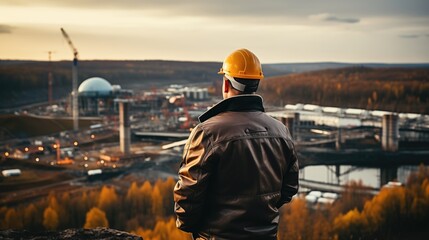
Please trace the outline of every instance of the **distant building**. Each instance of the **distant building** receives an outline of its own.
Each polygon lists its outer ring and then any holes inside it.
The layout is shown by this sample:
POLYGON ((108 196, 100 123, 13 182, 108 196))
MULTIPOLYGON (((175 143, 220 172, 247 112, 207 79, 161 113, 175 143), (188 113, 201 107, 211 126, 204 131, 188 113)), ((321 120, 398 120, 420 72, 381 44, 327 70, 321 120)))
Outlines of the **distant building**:
POLYGON ((191 87, 184 87, 180 85, 170 85, 170 87, 166 90, 169 92, 176 94, 183 94, 186 98, 186 100, 197 101, 204 101, 209 99, 208 90, 207 88, 191 87))
POLYGON ((106 80, 102 78, 98 77, 93 77, 88 79, 87 79, 81 83, 78 89, 79 99, 79 107, 80 115, 86 116, 90 116, 109 115, 117 113, 118 110, 117 103, 113 100, 117 98, 122 98, 132 96, 132 91, 128 90, 124 90, 118 85, 112 85, 106 80))
POLYGON ((19 169, 7 169, 9 170, 4 170, 3 169, 2 174, 4 177, 19 176, 21 175, 21 170, 19 169))

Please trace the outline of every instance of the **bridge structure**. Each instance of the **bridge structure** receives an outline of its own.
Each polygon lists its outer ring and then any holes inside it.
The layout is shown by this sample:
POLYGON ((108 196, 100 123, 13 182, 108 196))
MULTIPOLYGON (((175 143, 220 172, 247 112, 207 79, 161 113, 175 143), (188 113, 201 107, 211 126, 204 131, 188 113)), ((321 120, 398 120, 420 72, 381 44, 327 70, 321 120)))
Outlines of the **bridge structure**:
POLYGON ((143 138, 151 139, 166 140, 172 139, 173 140, 182 139, 182 140, 188 138, 190 133, 188 132, 160 132, 142 131, 134 131, 133 133, 136 137, 143 138))
MULTIPOLYGON (((429 165, 429 116, 409 115, 391 113, 387 112, 374 112, 363 114, 359 111, 345 111, 336 115, 328 113, 324 114, 313 113, 302 116, 296 110, 293 114, 286 112, 268 113, 273 117, 283 122, 289 129, 294 140, 299 159, 300 168, 311 166, 323 165, 333 167, 336 179, 345 174, 340 172, 340 166, 353 166, 353 169, 360 168, 376 168, 380 170, 380 187, 397 178, 398 167, 406 165, 429 165)), ((165 149, 176 148, 184 145, 189 133, 149 133, 135 133, 138 136, 179 140, 172 143, 166 144, 161 148, 165 149)), ((328 191, 339 192, 344 186, 322 183, 317 183, 303 179, 302 184, 311 188, 323 190, 323 187, 329 187, 328 191)))
MULTIPOLYGON (((335 193, 340 194, 344 192, 345 187, 344 185, 328 183, 309 180, 303 179, 299 179, 299 183, 301 190, 302 188, 306 189, 310 189, 313 191, 317 191, 335 193)), ((365 187, 359 190, 359 193, 364 194, 376 195, 380 192, 380 188, 365 187)))

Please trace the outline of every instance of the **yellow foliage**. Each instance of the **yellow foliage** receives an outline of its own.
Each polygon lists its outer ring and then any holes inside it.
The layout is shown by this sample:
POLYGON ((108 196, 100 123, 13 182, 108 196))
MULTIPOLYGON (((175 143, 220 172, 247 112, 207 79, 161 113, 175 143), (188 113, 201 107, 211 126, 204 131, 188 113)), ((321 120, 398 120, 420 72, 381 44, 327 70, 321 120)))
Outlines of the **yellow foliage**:
POLYGON ((174 218, 170 218, 170 219, 166 221, 160 220, 157 222, 153 230, 149 229, 144 229, 141 227, 139 227, 134 231, 131 232, 135 234, 143 237, 143 239, 148 240, 188 240, 192 239, 191 235, 184 232, 183 232, 176 227, 174 218))
POLYGON ((361 220, 361 216, 359 211, 357 209, 353 209, 344 215, 342 214, 335 218, 334 222, 334 226, 335 230, 339 231, 348 230, 354 225, 360 225, 361 220))
POLYGON ((163 209, 163 197, 162 197, 159 189, 156 185, 153 189, 151 197, 152 197, 152 214, 155 216, 161 216, 164 214, 163 209))
POLYGON ((31 224, 35 224, 35 223, 37 220, 37 210, 34 204, 30 204, 25 208, 24 213, 23 219, 24 223, 24 227, 25 225, 28 229, 28 226, 31 226, 31 224))
POLYGON ((7 230, 8 229, 19 229, 23 228, 23 225, 21 220, 17 212, 14 208, 11 208, 6 210, 5 219, 4 224, 7 230))
POLYGON ((98 205, 99 208, 104 210, 105 211, 110 207, 118 203, 118 197, 114 188, 113 187, 103 186, 99 196, 98 205))
POLYGON ((48 230, 56 230, 59 224, 59 220, 57 211, 53 209, 53 208, 49 206, 44 210, 43 219, 43 226, 48 230))
POLYGON ((152 210, 152 196, 151 198, 152 192, 152 186, 150 182, 146 180, 140 188, 140 195, 142 199, 142 206, 143 204, 142 210, 142 214, 150 214, 152 210))
MULTIPOLYGON (((393 189, 384 189, 376 196, 370 201, 366 203, 363 211, 367 217, 370 226, 374 228, 379 227, 385 225, 390 225, 389 222, 393 222, 397 219, 401 217, 405 212, 405 188, 395 188, 393 189)), ((374 231, 377 229, 373 229, 374 231)))
POLYGON ((136 182, 133 182, 129 188, 125 199, 127 204, 127 207, 132 215, 133 212, 141 212, 143 203, 142 202, 142 196, 141 196, 139 188, 136 182))
POLYGON ((306 204, 305 200, 300 198, 295 198, 297 199, 293 199, 291 203, 285 207, 284 211, 281 217, 280 223, 279 230, 278 234, 280 239, 306 239, 307 234, 306 227, 309 220, 309 213, 306 204))
POLYGON ((88 228, 105 227, 109 227, 109 224, 104 211, 96 207, 93 207, 86 215, 86 221, 84 225, 84 228, 88 228))

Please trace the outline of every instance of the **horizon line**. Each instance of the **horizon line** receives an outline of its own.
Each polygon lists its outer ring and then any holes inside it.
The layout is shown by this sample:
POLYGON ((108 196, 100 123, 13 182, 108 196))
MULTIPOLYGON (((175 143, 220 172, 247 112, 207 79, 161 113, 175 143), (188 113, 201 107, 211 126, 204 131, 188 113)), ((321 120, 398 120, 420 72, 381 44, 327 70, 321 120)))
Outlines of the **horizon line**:
MULTIPOLYGON (((325 61, 308 61, 286 62, 270 62, 262 63, 262 65, 273 64, 319 64, 323 63, 334 64, 383 64, 398 65, 405 64, 420 65, 424 65, 429 64, 429 61, 425 62, 379 62, 373 61, 363 62, 341 61, 337 61, 327 60, 325 61)), ((80 59, 79 62, 86 61, 115 61, 119 62, 132 61, 141 61, 139 62, 148 61, 155 61, 178 62, 194 62, 199 63, 197 62, 204 63, 222 63, 222 61, 204 60, 184 60, 162 59, 83 59, 85 60, 80 59)), ((4 59, 0 58, 0 62, 3 61, 16 61, 39 62, 61 62, 68 61, 72 62, 72 59, 63 59, 53 60, 49 61, 49 60, 25 59, 4 59)))

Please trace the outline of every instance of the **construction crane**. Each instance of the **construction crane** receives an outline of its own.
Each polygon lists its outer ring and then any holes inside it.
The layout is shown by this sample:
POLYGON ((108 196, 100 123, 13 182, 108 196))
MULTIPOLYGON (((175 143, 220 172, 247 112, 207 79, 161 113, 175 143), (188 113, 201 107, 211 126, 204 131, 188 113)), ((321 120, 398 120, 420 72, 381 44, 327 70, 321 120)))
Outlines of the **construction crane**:
POLYGON ((72 94, 72 100, 73 120, 73 127, 74 131, 78 131, 79 130, 78 117, 79 119, 78 113, 79 115, 78 106, 78 96, 77 89, 78 79, 77 72, 78 56, 78 52, 76 48, 73 44, 69 36, 62 27, 61 30, 62 34, 72 50, 74 58, 73 58, 72 79, 72 85, 73 89, 72 94))
POLYGON ((52 56, 52 53, 55 53, 55 51, 47 51, 48 55, 49 63, 48 83, 48 100, 49 104, 52 104, 53 100, 52 86, 53 84, 52 65, 52 61, 51 63, 52 56))
POLYGON ((61 31, 64 37, 68 43, 71 48, 73 52, 74 57, 74 61, 77 61, 78 57, 78 52, 76 48, 73 44, 69 36, 62 27, 61 30, 61 31))

